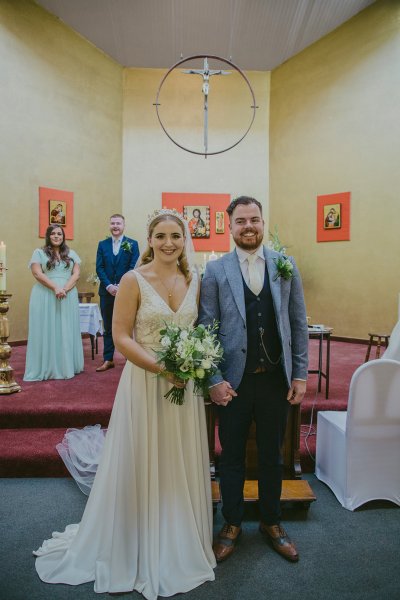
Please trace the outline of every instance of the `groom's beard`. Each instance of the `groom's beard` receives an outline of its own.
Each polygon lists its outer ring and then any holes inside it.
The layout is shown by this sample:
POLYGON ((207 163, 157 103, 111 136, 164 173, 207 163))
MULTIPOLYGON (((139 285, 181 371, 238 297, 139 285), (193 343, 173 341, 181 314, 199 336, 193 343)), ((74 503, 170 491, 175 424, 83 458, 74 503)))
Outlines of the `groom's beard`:
POLYGON ((235 236, 234 235, 234 240, 237 246, 246 251, 250 251, 255 250, 262 244, 263 238, 263 232, 260 232, 253 228, 248 228, 235 236), (255 234, 251 237, 246 237, 246 233, 250 233, 255 234))

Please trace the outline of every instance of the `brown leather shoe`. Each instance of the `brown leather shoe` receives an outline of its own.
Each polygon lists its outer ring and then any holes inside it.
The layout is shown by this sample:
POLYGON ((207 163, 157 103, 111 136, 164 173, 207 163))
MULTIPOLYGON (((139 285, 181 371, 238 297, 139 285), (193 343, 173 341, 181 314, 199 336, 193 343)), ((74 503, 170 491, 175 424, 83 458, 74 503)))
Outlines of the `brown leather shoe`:
POLYGON ((292 562, 297 562, 299 559, 299 555, 294 544, 290 539, 285 530, 279 525, 273 525, 269 526, 261 522, 260 525, 259 530, 265 537, 272 546, 275 551, 288 560, 292 562))
POLYGON ((236 526, 225 523, 218 535, 213 545, 213 551, 218 563, 226 559, 234 552, 237 541, 242 532, 241 526, 236 526))
POLYGON ((96 368, 96 372, 102 372, 112 368, 115 366, 113 361, 110 361, 106 360, 102 365, 96 368))

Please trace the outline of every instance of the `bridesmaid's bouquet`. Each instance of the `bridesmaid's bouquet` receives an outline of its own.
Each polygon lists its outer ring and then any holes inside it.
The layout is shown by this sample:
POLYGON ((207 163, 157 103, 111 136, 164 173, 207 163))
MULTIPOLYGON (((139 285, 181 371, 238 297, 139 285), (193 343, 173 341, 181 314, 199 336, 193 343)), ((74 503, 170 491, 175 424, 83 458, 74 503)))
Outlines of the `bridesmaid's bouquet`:
MULTIPOLYGON (((163 365, 167 371, 184 381, 193 380, 194 384, 194 393, 199 395, 208 396, 207 380, 217 371, 218 365, 222 358, 223 350, 215 332, 218 326, 216 321, 212 325, 206 326, 202 325, 183 327, 166 323, 164 328, 160 330, 160 341, 162 349, 156 352, 157 362, 163 365)), ((173 387, 164 395, 173 403, 182 405, 184 401, 184 388, 173 387)))

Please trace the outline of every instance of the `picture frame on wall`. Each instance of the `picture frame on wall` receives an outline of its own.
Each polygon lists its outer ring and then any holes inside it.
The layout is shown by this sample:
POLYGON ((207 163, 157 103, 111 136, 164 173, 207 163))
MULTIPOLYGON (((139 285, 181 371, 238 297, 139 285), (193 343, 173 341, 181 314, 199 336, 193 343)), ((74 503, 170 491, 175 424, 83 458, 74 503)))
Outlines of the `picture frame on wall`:
POLYGON ((350 241, 350 208, 351 192, 342 192, 317 196, 317 242, 350 241))
POLYGON ((216 211, 215 214, 215 233, 218 234, 224 234, 225 232, 225 213, 222 211, 216 211))
POLYGON ((49 217, 48 224, 57 224, 65 228, 67 224, 67 203, 64 201, 53 200, 49 200, 49 217))
POLYGON ((327 204, 323 207, 324 213, 324 229, 337 229, 341 227, 341 202, 336 204, 327 204))
POLYGON ((170 192, 163 192, 161 203, 162 208, 174 209, 181 213, 188 221, 188 225, 191 219, 202 219, 204 226, 201 221, 194 232, 194 223, 188 226, 193 228, 191 234, 195 251, 205 253, 230 252, 230 233, 229 228, 225 226, 226 222, 225 212, 231 200, 230 194, 214 193, 170 192), (217 218, 217 213, 221 215, 217 218))
POLYGON ((191 205, 191 206, 183 206, 183 217, 187 220, 190 233, 192 238, 208 239, 210 236, 210 206, 191 205))
POLYGON ((39 187, 39 238, 45 238, 47 228, 51 224, 56 224, 62 227, 65 235, 65 239, 70 240, 74 239, 74 215, 73 211, 74 197, 74 193, 69 191, 43 187, 39 187))

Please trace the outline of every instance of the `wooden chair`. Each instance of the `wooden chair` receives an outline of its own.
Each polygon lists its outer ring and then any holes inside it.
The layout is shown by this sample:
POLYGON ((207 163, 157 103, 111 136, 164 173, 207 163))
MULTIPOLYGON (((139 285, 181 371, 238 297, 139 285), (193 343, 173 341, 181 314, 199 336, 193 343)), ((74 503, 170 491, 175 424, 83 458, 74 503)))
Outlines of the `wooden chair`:
POLYGON ((94 292, 78 292, 79 303, 85 303, 83 302, 90 303, 91 303, 95 295, 94 292))
POLYGON ((381 347, 383 343, 386 348, 388 347, 390 335, 389 334, 385 334, 369 333, 369 341, 365 361, 363 362, 368 362, 370 357, 372 345, 374 345, 376 339, 376 353, 375 358, 377 359, 380 357, 381 347))

